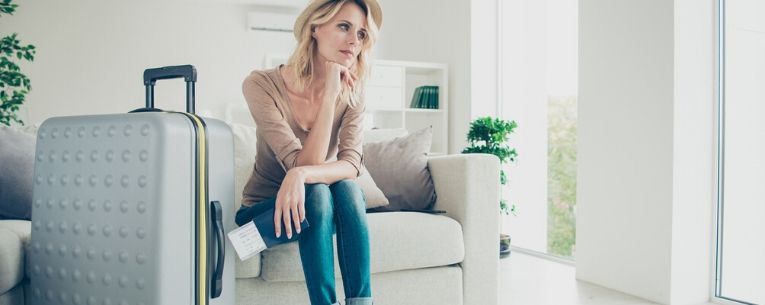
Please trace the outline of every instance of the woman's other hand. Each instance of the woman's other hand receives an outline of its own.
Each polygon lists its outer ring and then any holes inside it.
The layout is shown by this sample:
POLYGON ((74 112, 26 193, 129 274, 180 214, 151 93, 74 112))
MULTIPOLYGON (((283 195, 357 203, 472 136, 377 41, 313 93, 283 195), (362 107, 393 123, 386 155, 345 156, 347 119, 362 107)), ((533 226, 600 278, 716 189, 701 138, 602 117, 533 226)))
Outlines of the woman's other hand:
POLYGON ((281 185, 276 198, 274 218, 275 232, 277 239, 281 236, 282 221, 283 222, 288 238, 292 238, 292 224, 294 221, 296 233, 299 234, 301 231, 300 223, 305 219, 305 209, 304 205, 305 195, 305 177, 298 166, 288 171, 281 185))

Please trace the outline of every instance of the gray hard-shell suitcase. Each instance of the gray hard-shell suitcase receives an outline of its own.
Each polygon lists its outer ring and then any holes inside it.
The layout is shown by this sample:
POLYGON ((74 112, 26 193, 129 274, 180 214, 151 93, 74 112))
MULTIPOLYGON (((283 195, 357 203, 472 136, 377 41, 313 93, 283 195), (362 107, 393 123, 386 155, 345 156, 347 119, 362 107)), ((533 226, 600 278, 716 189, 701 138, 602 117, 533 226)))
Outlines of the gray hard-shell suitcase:
POLYGON ((31 284, 27 304, 137 305, 234 304, 234 250, 223 234, 233 229, 234 201, 233 140, 230 128, 219 120, 198 117, 194 113, 194 86, 197 71, 190 65, 145 70, 146 107, 126 114, 57 117, 46 120, 39 129, 36 151, 32 221, 31 248, 28 265, 31 284), (187 112, 167 112, 153 108, 153 87, 157 79, 184 77, 187 85, 187 112))

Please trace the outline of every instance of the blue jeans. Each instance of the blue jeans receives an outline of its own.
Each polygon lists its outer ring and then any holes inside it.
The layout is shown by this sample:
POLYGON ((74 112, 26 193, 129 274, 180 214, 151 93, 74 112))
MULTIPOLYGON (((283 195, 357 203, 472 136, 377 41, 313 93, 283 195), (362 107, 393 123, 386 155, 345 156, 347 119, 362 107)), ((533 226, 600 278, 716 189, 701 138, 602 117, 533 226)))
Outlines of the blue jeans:
MULTIPOLYGON (((301 260, 311 305, 338 304, 335 289, 333 236, 336 232, 338 258, 346 299, 346 305, 363 305, 372 304, 370 276, 370 256, 368 232, 364 197, 361 190, 355 182, 350 180, 342 180, 331 185, 323 184, 305 184, 305 215, 310 227, 300 232, 298 241, 301 260)), ((250 207, 243 207, 236 213, 236 223, 241 225, 250 221, 258 214, 267 210, 275 205, 275 197, 255 204, 250 207)))

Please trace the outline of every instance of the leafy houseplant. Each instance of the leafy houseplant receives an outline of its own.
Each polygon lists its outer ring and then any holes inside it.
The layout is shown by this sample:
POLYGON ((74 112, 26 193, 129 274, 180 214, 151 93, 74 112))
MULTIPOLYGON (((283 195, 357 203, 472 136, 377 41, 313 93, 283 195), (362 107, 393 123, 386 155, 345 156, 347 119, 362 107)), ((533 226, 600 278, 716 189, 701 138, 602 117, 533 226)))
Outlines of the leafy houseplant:
MULTIPOLYGON (((36 53, 35 46, 31 45, 21 46, 18 38, 16 32, 0 39, 0 124, 9 126, 13 122, 17 122, 23 125, 24 123, 17 115, 20 106, 24 103, 26 95, 31 89, 31 84, 29 78, 21 72, 19 67, 15 60, 25 60, 32 62, 36 53)), ((0 17, 3 14, 13 15, 14 12, 18 5, 11 3, 11 0, 0 0, 0 17)))
MULTIPOLYGON (((515 148, 511 148, 507 145, 508 137, 514 130, 517 126, 516 121, 508 121, 487 116, 478 118, 471 122, 470 129, 467 136, 470 145, 464 149, 461 153, 485 153, 494 155, 499 158, 501 166, 510 161, 513 161, 517 155, 515 148)), ((507 216, 511 213, 515 214, 516 208, 514 204, 510 207, 505 199, 500 198, 500 211, 507 216)), ((502 168, 500 171, 500 181, 502 185, 507 185, 507 176, 502 168)))

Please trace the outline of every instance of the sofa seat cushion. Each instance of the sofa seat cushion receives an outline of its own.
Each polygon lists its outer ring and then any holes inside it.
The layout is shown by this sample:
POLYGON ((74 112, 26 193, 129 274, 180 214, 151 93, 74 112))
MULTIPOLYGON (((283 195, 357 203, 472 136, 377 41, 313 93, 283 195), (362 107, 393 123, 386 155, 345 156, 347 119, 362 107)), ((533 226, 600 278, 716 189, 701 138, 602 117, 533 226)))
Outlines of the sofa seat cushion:
POLYGON ((14 233, 18 236, 24 247, 27 247, 30 241, 31 235, 31 221, 25 220, 0 220, 0 228, 7 229, 14 233))
POLYGON ((23 261, 23 248, 17 235, 9 230, 0 227, 0 295, 10 290, 20 282, 22 278, 22 270, 21 265, 23 261))
MULTIPOLYGON (((370 243, 371 273, 378 273, 449 265, 459 263, 464 259, 464 243, 461 225, 456 221, 446 216, 412 212, 367 213, 370 243)), ((261 253, 261 279, 271 282, 304 281, 304 275, 297 242, 292 242, 274 247, 261 253)), ((335 252, 335 278, 341 278, 337 255, 336 234, 333 239, 335 252)))
POLYGON ((237 254, 235 261, 235 276, 237 279, 242 278, 255 278, 260 276, 261 270, 261 255, 256 255, 244 261, 240 260, 237 254))
POLYGON ((10 290, 24 279, 25 271, 25 250, 29 243, 31 232, 31 225, 30 221, 22 220, 0 220, 0 295, 10 290))

